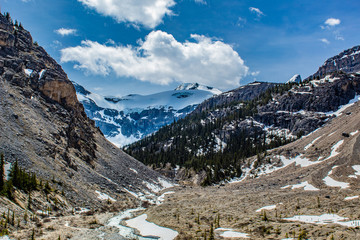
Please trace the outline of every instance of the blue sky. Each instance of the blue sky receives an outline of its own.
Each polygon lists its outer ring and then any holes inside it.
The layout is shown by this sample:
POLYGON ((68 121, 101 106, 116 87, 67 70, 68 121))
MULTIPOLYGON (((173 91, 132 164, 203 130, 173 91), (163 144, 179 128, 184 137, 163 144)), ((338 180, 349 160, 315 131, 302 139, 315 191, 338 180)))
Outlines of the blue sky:
POLYGON ((360 2, 352 0, 333 1, 285 0, 262 1, 256 0, 90 0, 63 0, 59 1, 39 0, 0 0, 1 12, 9 11, 13 19, 20 21, 38 43, 42 46, 61 64, 71 80, 78 82, 90 90, 101 94, 121 96, 132 93, 147 94, 172 89, 184 82, 197 82, 224 90, 232 89, 255 80, 261 81, 284 82, 295 74, 300 74, 304 78, 315 72, 326 59, 348 48, 360 44, 360 2))

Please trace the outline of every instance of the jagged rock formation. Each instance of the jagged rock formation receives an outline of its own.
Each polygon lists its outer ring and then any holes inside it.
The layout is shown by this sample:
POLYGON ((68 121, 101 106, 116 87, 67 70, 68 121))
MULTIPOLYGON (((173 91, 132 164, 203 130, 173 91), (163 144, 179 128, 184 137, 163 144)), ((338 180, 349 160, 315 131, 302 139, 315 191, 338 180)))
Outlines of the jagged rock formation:
POLYGON ((360 72, 360 45, 354 47, 350 49, 348 49, 333 57, 326 60, 324 64, 320 67, 319 68, 317 72, 308 78, 313 78, 325 76, 325 75, 333 72, 340 71, 347 73, 358 72, 360 72))
POLYGON ((194 113, 198 113, 210 109, 214 108, 218 106, 225 105, 235 102, 244 101, 248 101, 253 99, 257 97, 268 89, 277 85, 275 83, 259 82, 254 82, 249 84, 227 92, 215 96, 201 103, 194 111, 194 113))
POLYGON ((0 124, 1 128, 0 137, 0 150, 8 161, 12 162, 18 159, 21 166, 43 178, 49 180, 53 179, 58 189, 64 189, 67 198, 74 205, 85 205, 93 207, 102 203, 96 197, 95 190, 100 190, 108 193, 115 198, 123 196, 130 192, 134 196, 140 193, 152 193, 155 188, 160 189, 167 183, 158 174, 126 154, 106 140, 93 121, 86 116, 83 106, 78 101, 74 87, 59 64, 47 54, 43 48, 34 43, 29 32, 15 24, 9 19, 0 14, 0 124))

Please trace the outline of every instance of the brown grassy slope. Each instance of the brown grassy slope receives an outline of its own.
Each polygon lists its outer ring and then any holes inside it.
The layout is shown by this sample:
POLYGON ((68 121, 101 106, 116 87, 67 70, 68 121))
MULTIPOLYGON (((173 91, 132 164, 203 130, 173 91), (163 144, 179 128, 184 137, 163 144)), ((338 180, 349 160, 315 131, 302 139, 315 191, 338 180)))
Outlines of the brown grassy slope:
MULTIPOLYGON (((345 141, 338 149, 339 155, 307 167, 300 167, 293 164, 272 173, 255 178, 250 177, 239 183, 227 184, 223 186, 184 188, 173 195, 169 195, 166 202, 162 205, 148 209, 149 220, 171 228, 176 229, 180 232, 179 239, 191 239, 202 236, 204 232, 210 229, 210 225, 220 214, 220 227, 228 227, 250 234, 251 239, 281 239, 287 237, 298 237, 301 232, 307 232, 307 236, 313 239, 338 239, 356 239, 360 234, 359 229, 346 228, 336 224, 320 225, 285 221, 280 218, 303 214, 318 215, 326 213, 334 213, 350 219, 360 219, 359 199, 344 201, 345 197, 360 194, 358 178, 348 177, 355 173, 351 166, 360 164, 359 148, 360 140, 360 133, 346 138, 342 133, 350 133, 360 129, 360 104, 356 103, 342 114, 317 131, 292 143, 269 152, 266 158, 275 163, 278 155, 290 156, 294 157, 300 154, 315 162, 321 157, 327 158, 330 154, 333 146, 341 140, 345 141), (350 188, 342 189, 325 185, 323 180, 334 166, 338 166, 330 176, 335 180, 350 183, 350 188), (317 191, 306 191, 302 189, 282 189, 283 186, 296 184, 306 181, 321 190, 317 191), (264 221, 262 214, 255 211, 260 207, 277 204, 276 210, 267 210, 266 214, 269 221, 264 221), (303 148, 316 139, 319 138, 306 152, 303 148), (196 223, 199 215, 200 224, 196 223)), ((255 158, 249 158, 249 162, 255 161, 255 158)))

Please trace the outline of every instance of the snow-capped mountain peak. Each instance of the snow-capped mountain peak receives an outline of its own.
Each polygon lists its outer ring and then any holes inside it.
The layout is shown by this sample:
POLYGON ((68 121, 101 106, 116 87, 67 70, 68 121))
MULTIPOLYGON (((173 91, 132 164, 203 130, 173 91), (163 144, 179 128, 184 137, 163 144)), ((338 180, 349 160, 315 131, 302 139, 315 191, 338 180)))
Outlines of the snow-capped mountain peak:
POLYGON ((105 136, 109 140, 118 146, 123 146, 136 141, 158 130, 161 126, 169 124, 178 119, 184 117, 195 109, 198 104, 215 95, 221 93, 220 90, 195 83, 191 84, 183 84, 174 90, 167 91, 146 95, 131 94, 123 97, 102 96, 98 94, 89 92, 85 88, 78 84, 74 83, 77 94, 78 100, 84 105, 85 111, 89 117, 95 121, 97 126, 101 129, 105 136))
POLYGON ((302 80, 300 75, 299 74, 295 74, 294 76, 287 81, 287 83, 300 83, 302 80))
POLYGON ((180 85, 175 89, 175 91, 186 90, 199 90, 208 91, 216 95, 220 94, 223 92, 218 89, 211 87, 199 84, 200 83, 184 83, 180 85))

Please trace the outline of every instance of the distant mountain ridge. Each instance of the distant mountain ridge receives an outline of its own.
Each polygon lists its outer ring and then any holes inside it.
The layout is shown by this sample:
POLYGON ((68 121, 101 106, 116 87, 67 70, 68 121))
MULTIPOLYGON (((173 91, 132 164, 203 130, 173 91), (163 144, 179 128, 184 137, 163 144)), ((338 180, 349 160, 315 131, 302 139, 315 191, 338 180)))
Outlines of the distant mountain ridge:
MULTIPOLYGON (((335 117, 345 113, 343 108, 359 100, 360 90, 360 74, 355 72, 333 71, 328 70, 324 75, 313 76, 302 81, 294 81, 284 84, 255 82, 213 97, 203 102, 190 114, 185 118, 169 126, 161 128, 157 133, 127 147, 126 152, 147 164, 161 170, 169 163, 173 166, 179 165, 180 169, 171 175, 168 170, 169 175, 186 183, 209 184, 233 177, 242 176, 245 170, 244 166, 253 169, 262 162, 268 150, 284 145, 316 130, 335 117), (255 155, 258 159, 254 166, 248 167, 245 159, 255 155)), ((357 53, 356 47, 349 51, 343 51, 349 54, 357 53)))
POLYGON ((190 83, 182 84, 174 90, 147 95, 132 94, 122 97, 107 97, 92 93, 79 84, 74 83, 79 101, 84 105, 85 111, 90 118, 94 120, 96 124, 108 139, 116 145, 120 147, 129 144, 142 138, 156 131, 161 127, 184 117, 195 109, 198 104, 211 97, 215 94, 219 94, 222 92, 215 88, 201 85, 197 83, 190 83))

